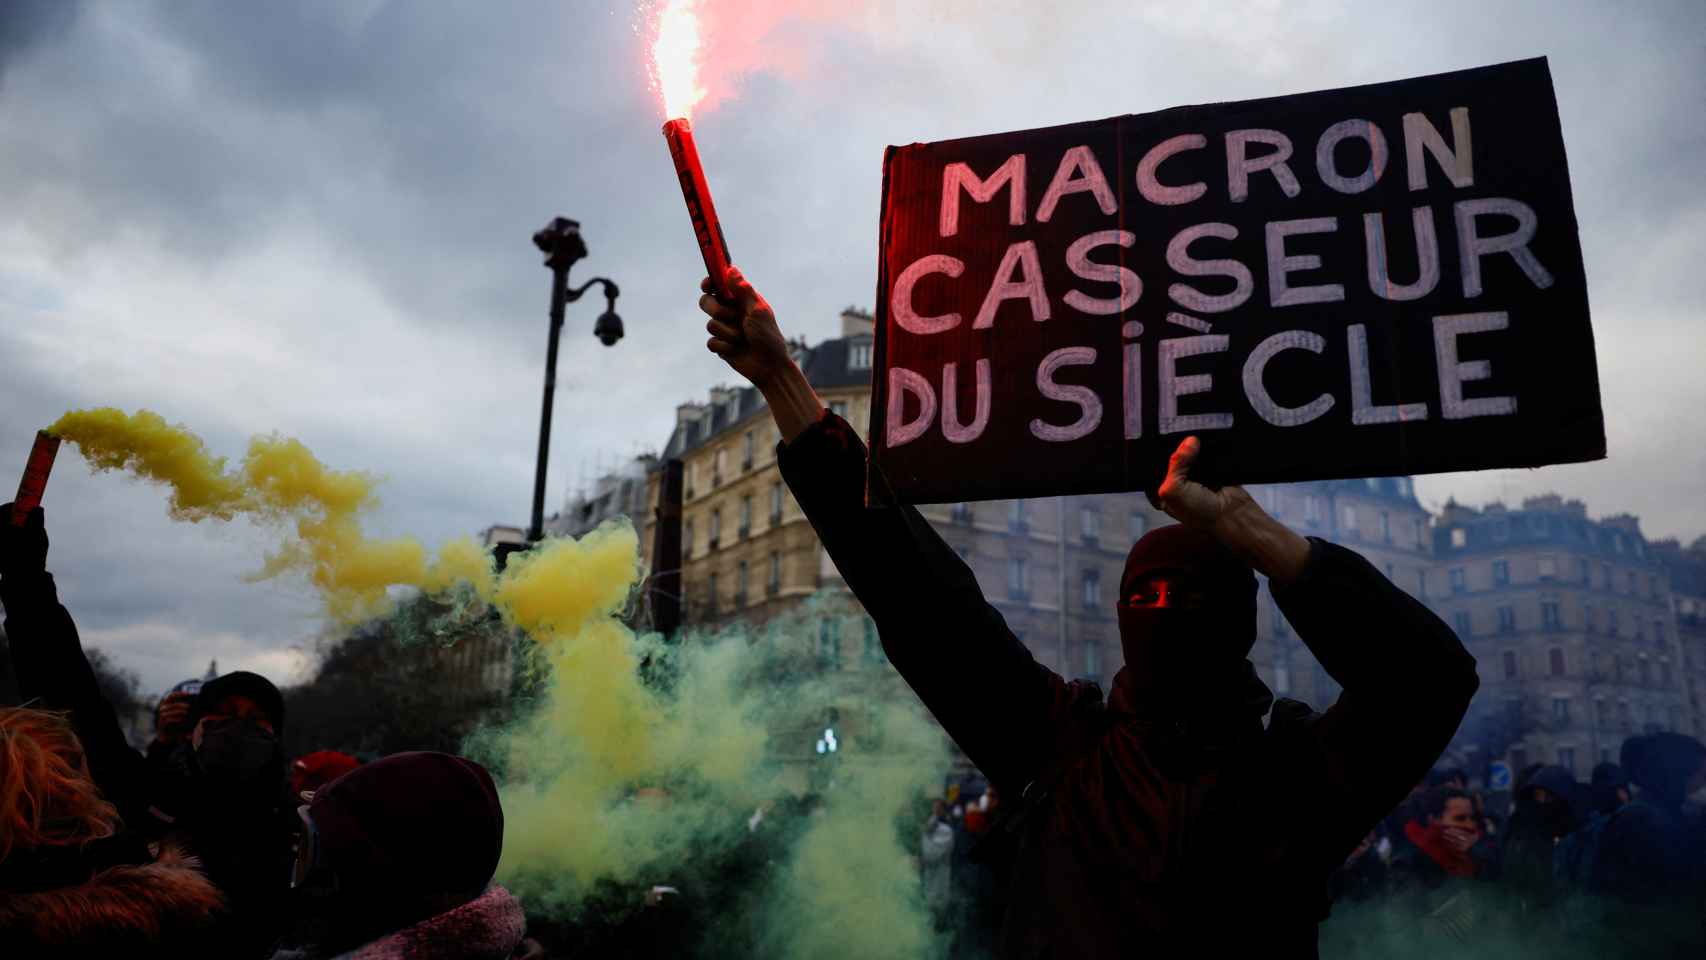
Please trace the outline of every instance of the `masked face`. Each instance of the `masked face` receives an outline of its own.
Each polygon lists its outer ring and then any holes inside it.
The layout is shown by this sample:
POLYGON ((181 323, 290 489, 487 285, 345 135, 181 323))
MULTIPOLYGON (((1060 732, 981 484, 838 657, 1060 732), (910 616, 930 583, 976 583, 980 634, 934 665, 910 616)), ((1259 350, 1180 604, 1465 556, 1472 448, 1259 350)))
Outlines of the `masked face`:
POLYGON ((193 748, 198 765, 205 773, 240 782, 250 782, 267 779, 280 768, 282 758, 280 744, 271 730, 251 718, 207 718, 197 726, 192 738, 193 748))
POLYGON ((1218 597, 1201 579, 1176 573, 1158 573, 1138 578, 1116 608, 1127 665, 1140 674, 1160 680, 1188 684, 1195 678, 1220 678, 1243 662, 1253 638, 1254 622, 1246 606, 1231 598, 1218 597))

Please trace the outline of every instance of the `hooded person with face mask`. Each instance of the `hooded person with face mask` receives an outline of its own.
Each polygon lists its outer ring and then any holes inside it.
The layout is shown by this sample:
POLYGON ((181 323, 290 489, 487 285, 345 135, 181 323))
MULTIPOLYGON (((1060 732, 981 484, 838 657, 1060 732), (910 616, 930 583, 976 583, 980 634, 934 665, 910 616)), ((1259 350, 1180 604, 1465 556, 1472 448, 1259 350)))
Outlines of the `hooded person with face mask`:
POLYGON ((709 348, 761 391, 780 431, 778 458, 783 476, 848 585, 876 623, 889 661, 1003 798, 1004 812, 980 842, 984 858, 1004 864, 1007 909, 1000 940, 1007 957, 1317 956, 1317 925, 1328 911, 1327 881, 1372 828, 1427 772, 1455 731, 1478 684, 1474 661, 1445 624, 1349 550, 1297 535, 1272 519, 1240 488, 1211 489, 1189 478, 1201 446, 1191 437, 1181 444, 1153 500, 1181 523, 1149 532, 1130 551, 1116 607, 1125 659, 1105 703, 1099 686, 1064 678, 1036 661, 985 598, 972 571, 913 507, 866 509, 867 452, 851 425, 825 409, 791 356, 769 305, 732 269, 733 303, 719 302, 703 284, 709 348), (1294 630, 1345 692, 1323 715, 1296 701, 1275 702, 1247 659, 1255 636, 1257 579, 1261 573, 1294 630))
POLYGON ((83 746, 90 776, 133 835, 182 849, 200 859, 206 874, 226 898, 229 907, 212 932, 218 955, 235 958, 268 956, 281 928, 290 857, 290 827, 281 803, 284 768, 278 741, 284 723, 283 699, 274 685, 254 673, 236 672, 208 682, 194 699, 190 734, 168 751, 157 751, 151 760, 128 744, 112 705, 103 698, 69 612, 59 601, 54 581, 46 566, 48 542, 42 508, 32 510, 21 527, 10 523, 11 504, 0 505, 0 597, 13 664, 22 697, 48 708, 66 711, 83 746))

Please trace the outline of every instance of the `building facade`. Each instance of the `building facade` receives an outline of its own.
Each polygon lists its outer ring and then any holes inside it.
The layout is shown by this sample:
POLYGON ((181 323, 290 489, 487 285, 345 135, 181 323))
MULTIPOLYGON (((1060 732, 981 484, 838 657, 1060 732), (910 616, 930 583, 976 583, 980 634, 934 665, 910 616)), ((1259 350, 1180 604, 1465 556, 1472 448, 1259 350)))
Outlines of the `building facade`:
POLYGON ((1437 607, 1478 660, 1482 685, 1455 745, 1469 761, 1505 759, 1515 771, 1531 763, 1558 764, 1585 778, 1597 762, 1617 760, 1625 737, 1653 730, 1686 730, 1692 722, 1685 709, 1676 622, 1667 571, 1630 514, 1589 520, 1584 504, 1551 495, 1524 500, 1520 511, 1495 503, 1479 511, 1449 503, 1435 525, 1437 607))
POLYGON ((1669 574, 1672 600, 1675 611, 1684 705, 1688 718, 1688 726, 1677 729, 1706 741, 1706 537, 1700 537, 1686 550, 1677 540, 1660 541, 1652 545, 1669 574))

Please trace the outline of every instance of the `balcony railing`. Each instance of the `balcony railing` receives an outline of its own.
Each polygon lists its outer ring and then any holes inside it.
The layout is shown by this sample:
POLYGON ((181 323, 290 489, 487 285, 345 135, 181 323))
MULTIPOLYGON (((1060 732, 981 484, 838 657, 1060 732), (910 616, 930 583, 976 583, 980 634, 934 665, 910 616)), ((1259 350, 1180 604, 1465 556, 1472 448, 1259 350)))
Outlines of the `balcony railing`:
POLYGON ((780 525, 782 518, 782 513, 780 509, 769 512, 769 523, 774 526, 780 525))
POLYGON ((750 525, 743 524, 738 529, 738 540, 743 541, 749 538, 750 532, 750 525))

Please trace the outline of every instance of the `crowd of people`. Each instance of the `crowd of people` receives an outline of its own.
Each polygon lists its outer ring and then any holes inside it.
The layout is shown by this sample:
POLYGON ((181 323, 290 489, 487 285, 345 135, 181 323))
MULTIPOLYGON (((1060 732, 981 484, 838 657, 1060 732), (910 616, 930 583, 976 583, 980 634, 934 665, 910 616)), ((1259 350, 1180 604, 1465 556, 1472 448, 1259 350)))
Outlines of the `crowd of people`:
MULTIPOLYGON (((918 864, 920 898, 946 952, 958 958, 1160 955, 1399 956, 1421 944, 1434 956, 1508 937, 1606 945, 1594 955, 1700 956, 1706 865, 1700 802, 1706 782, 1706 746, 1673 732, 1636 736, 1585 785, 1558 766, 1521 771, 1507 804, 1453 769, 1429 774, 1456 733, 1479 683, 1475 661, 1449 626, 1351 550, 1286 529, 1239 487, 1209 487, 1190 476, 1202 445, 1185 438, 1151 499, 1175 519, 1132 545, 1115 604, 1124 662, 1107 691, 1040 665, 984 596, 971 570, 912 507, 869 508, 871 465, 858 432, 823 405, 795 363, 769 305, 731 269, 732 302, 705 295, 710 348, 762 391, 782 438, 777 454, 783 476, 846 583, 876 623, 887 658, 984 778, 945 795, 903 829, 918 864), (1259 574, 1300 639, 1344 691, 1322 711, 1272 694, 1252 668, 1259 574)), ((365 762, 323 751, 286 763, 284 698, 266 678, 240 671, 176 691, 159 706, 156 739, 143 751, 127 744, 48 572, 45 517, 37 507, 18 525, 0 521, 0 602, 23 707, 0 708, 0 950, 6 956, 150 953, 228 958, 448 958, 685 956, 707 942, 761 944, 760 934, 740 928, 819 806, 813 797, 729 814, 740 842, 702 864, 665 864, 637 910, 622 899, 569 919, 530 916, 494 878, 504 839, 504 812, 491 775, 469 758, 434 752, 399 753, 365 762)), ((629 803, 669 804, 666 788, 637 784, 629 803)))

